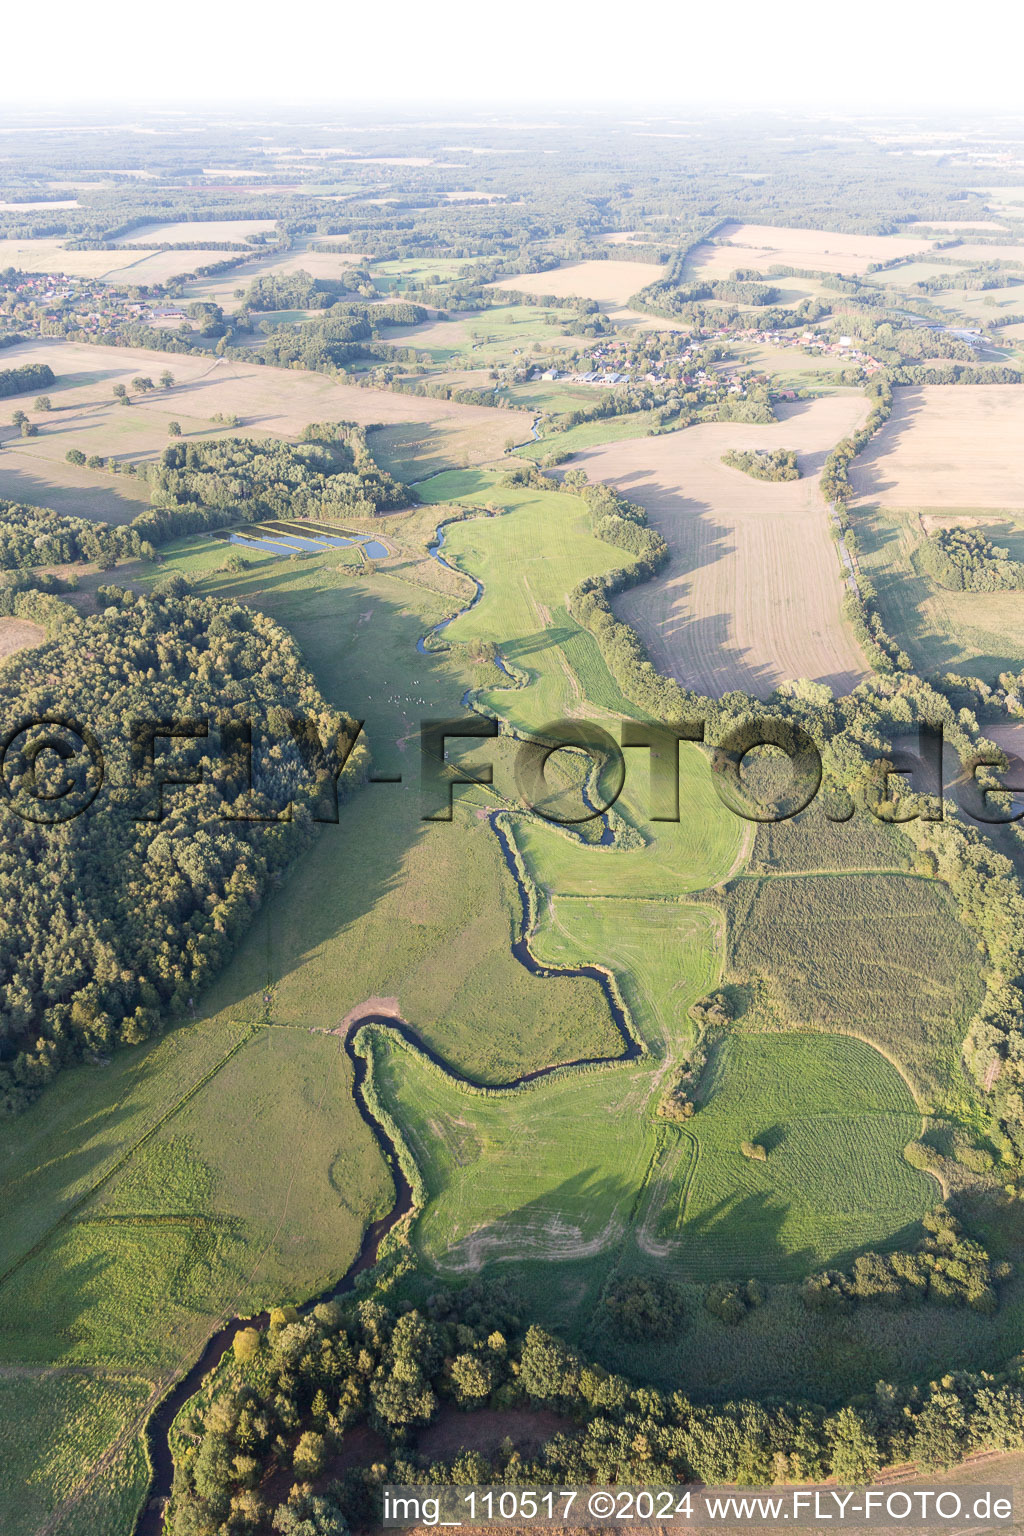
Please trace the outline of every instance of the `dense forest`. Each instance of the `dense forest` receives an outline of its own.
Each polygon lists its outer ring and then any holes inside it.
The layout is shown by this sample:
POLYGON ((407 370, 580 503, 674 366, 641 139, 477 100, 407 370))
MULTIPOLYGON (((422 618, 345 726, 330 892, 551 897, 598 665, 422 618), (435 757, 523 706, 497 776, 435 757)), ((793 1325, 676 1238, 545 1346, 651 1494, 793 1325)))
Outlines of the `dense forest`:
MULTIPOLYGON (((288 1536, 337 1536, 378 1521, 383 1484, 664 1486, 687 1482, 754 1486, 834 1480, 841 1485, 869 1483, 885 1467, 913 1460, 922 1471, 948 1467, 972 1451, 1024 1449, 1024 1392, 1019 1373, 951 1373, 921 1389, 879 1382, 871 1397, 829 1410, 805 1402, 694 1404, 682 1390, 667 1394, 607 1372, 535 1325, 525 1324, 510 1291, 476 1282, 462 1290, 438 1289, 417 1309, 372 1294, 344 1307, 329 1300, 301 1318, 294 1308, 276 1308, 266 1331, 241 1331, 212 1391, 193 1401, 179 1425, 175 1483, 168 1521, 169 1536, 213 1536, 227 1528, 243 1532, 270 1529, 288 1536), (443 1459, 417 1453, 417 1432, 444 1414, 464 1412, 466 1441, 473 1437, 471 1412, 486 1408, 555 1413, 560 1425, 537 1452, 523 1453, 510 1439, 489 1455, 467 1449, 443 1459), (347 1433, 364 1422, 387 1444, 371 1465, 353 1467, 338 1460, 347 1433)), ((637 1279, 620 1282, 606 1297, 611 1311, 657 1331, 709 1326, 686 1316, 677 1287, 637 1279)))
POLYGON ((58 513, 50 509, 14 503, 0 499, 0 571, 26 570, 39 565, 96 562, 103 568, 121 558, 152 557, 153 548, 132 525, 113 525, 58 513))
POLYGON ((248 310, 263 311, 298 309, 327 308, 350 291, 343 281, 312 277, 308 272, 300 271, 290 274, 269 274, 255 278, 247 290, 239 290, 237 296, 241 298, 243 307, 248 310))
MULTIPOLYGON (((324 788, 308 771, 289 720, 309 718, 324 743, 348 739, 352 723, 326 707, 290 636, 267 617, 233 604, 190 596, 178 577, 171 592, 145 599, 107 588, 105 611, 85 619, 57 599, 20 593, 14 611, 32 617, 42 603, 63 611, 50 643, 12 658, 0 676, 0 703, 9 726, 3 764, 6 793, 0 804, 0 889, 5 916, 0 926, 0 1108, 17 1111, 65 1062, 142 1040, 188 1010, 244 932, 271 878, 295 855, 310 827, 324 788), (191 742, 132 735, 134 722, 197 722, 191 742), (202 767, 203 783, 184 790, 160 789, 160 779, 188 783, 202 767), (16 722, 54 721, 47 727, 20 728, 16 722), (251 731, 251 760, 244 744, 251 731)), ((345 793, 365 773, 367 750, 357 742, 341 771, 345 793)))

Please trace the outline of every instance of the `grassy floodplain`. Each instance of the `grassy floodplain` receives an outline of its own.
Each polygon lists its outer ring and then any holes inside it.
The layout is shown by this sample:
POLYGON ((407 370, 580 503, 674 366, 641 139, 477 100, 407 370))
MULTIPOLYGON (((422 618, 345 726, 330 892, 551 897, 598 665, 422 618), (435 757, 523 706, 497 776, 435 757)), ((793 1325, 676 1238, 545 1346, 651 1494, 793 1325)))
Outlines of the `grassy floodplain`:
MULTIPOLYGON (((614 721, 633 712, 608 673, 594 641, 569 618, 564 595, 582 574, 620 565, 622 554, 591 536, 583 502, 562 492, 500 486, 498 475, 479 469, 438 476, 419 487, 425 505, 385 523, 395 554, 373 571, 346 550, 299 557, 247 552, 247 568, 226 571, 224 541, 188 539, 166 549, 163 566, 115 574, 144 586, 180 569, 202 591, 245 597, 293 630, 327 697, 367 723, 378 773, 402 773, 402 785, 367 785, 266 905, 191 1028, 60 1082, 48 1097, 47 1146, 11 1148, 18 1216, 9 1229, 0 1346, 11 1363, 117 1371, 141 1359, 153 1386, 177 1374, 221 1315, 320 1290, 349 1263, 366 1222, 390 1204, 391 1183, 368 1130, 357 1117, 341 1042, 327 1032, 372 997, 388 997, 454 1069, 491 1082, 581 1055, 613 1056, 622 1045, 594 980, 532 977, 509 953, 522 917, 520 898, 483 812, 514 795, 507 743, 463 754, 467 763, 494 759, 495 785, 459 791, 453 824, 424 824, 415 749, 419 719, 464 714, 464 690, 521 730, 570 714, 614 721), (462 509, 481 514, 492 503, 502 514, 451 522, 442 545, 453 573, 425 553, 434 526, 462 509), (484 583, 484 596, 422 654, 416 640, 471 598, 470 576, 484 583), (495 639, 519 683, 472 659, 475 643, 495 639), (299 1251, 282 1247, 284 1230, 308 1234, 299 1251), (68 1212, 51 1231, 39 1213, 68 1212)), ((432 1195, 415 1237, 428 1263, 449 1274, 511 1261, 539 1320, 578 1331, 590 1311, 594 1344, 614 1363, 614 1346, 600 1336, 600 1295, 615 1269, 670 1266, 695 1300, 715 1267, 741 1268, 742 1233, 758 1230, 780 1316, 793 1304, 785 1283, 814 1262, 905 1237, 937 1191, 901 1158, 921 1120, 899 1074, 865 1043, 802 1033, 796 1008, 789 1036, 737 1036, 724 1045, 692 1134, 655 1117, 656 1100, 692 1038, 689 1004, 719 982, 726 955, 720 907, 693 897, 741 872, 751 839, 716 798, 703 754, 683 748, 680 824, 648 825, 645 754, 633 753, 621 813, 647 846, 602 849, 530 817, 513 817, 512 833, 539 898, 532 953, 554 967, 600 962, 611 969, 649 1054, 627 1065, 547 1078, 520 1095, 473 1095, 404 1047, 380 1046, 382 1089, 409 1138, 432 1195), (882 1168, 887 1200, 873 1215, 851 1200, 845 1169, 882 1168), (782 1126, 774 1167, 751 1169, 737 1150, 740 1138, 782 1126), (787 1094, 817 1092, 816 1118, 797 1124, 787 1094), (787 1204, 781 1184, 802 1180, 787 1204), (762 1086, 752 1109, 751 1071, 762 1086)), ((723 1333, 692 1374, 696 1390, 756 1382, 778 1341, 753 1329, 742 1361, 723 1333)), ((96 1481, 70 1518, 101 1508, 108 1484, 96 1481)), ((805 1385, 821 1381, 823 1367, 804 1352, 794 1367, 805 1385)), ((659 1368, 678 1374, 685 1345, 659 1368)))

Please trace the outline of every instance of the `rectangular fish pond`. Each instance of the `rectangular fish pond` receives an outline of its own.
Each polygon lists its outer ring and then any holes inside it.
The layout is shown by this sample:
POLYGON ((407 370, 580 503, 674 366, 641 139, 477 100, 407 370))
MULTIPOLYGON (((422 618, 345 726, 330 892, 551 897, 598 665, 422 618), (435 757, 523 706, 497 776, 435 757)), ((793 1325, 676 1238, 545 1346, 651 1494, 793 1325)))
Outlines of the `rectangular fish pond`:
POLYGON ((328 526, 305 524, 295 524, 274 521, 248 526, 244 529, 217 530, 214 535, 240 547, 273 553, 288 554, 307 552, 321 552, 333 548, 360 547, 368 559, 384 559, 390 552, 386 545, 367 534, 355 534, 328 526))

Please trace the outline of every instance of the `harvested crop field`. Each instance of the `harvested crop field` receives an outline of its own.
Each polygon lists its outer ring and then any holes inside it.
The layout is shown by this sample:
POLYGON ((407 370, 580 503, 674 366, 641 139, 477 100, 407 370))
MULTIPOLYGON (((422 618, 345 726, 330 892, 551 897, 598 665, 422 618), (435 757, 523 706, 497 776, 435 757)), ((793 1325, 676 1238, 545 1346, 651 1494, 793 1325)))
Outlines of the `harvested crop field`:
POLYGON ((254 234, 271 232, 276 227, 273 218, 239 220, 215 220, 164 222, 151 223, 136 227, 114 242, 118 246, 159 243, 177 244, 210 242, 215 245, 223 242, 246 243, 254 234))
POLYGON ((1024 264, 1024 244, 976 244, 966 243, 946 250, 942 254, 956 261, 985 262, 1001 261, 1024 264))
POLYGON ((45 639, 45 631, 36 623, 16 617, 0 617, 0 663, 20 651, 40 645, 45 639))
POLYGON ((1024 475, 1020 460, 1020 446, 1024 432, 1024 388, 1013 385, 954 386, 919 386, 897 389, 893 414, 851 467, 850 476, 857 497, 886 507, 950 509, 975 508, 1010 508, 1024 506, 1024 475))
POLYGON ((691 253, 687 265, 689 272, 723 277, 738 267, 750 267, 765 271, 772 265, 791 266, 800 269, 860 275, 871 263, 932 251, 933 241, 889 236, 861 236, 827 231, 753 224, 726 224, 711 243, 700 244, 691 253))
POLYGON ((911 231, 935 229, 946 231, 975 230, 984 230, 998 232, 1006 232, 1007 226, 994 221, 978 220, 939 220, 937 221, 912 221, 902 227, 911 231))
POLYGON ((643 287, 665 275, 666 268, 659 263, 628 261, 597 260, 580 262, 543 272, 518 275, 503 279, 489 286, 536 294, 563 297, 577 296, 592 299, 599 303, 620 306, 627 304, 630 297, 643 287))
MULTIPOLYGON (((237 311, 241 302, 235 298, 235 290, 246 289, 256 277, 285 277, 304 270, 312 277, 333 280, 342 278, 346 269, 365 259, 357 252, 346 254, 299 247, 277 254, 257 257, 225 272, 197 279, 186 286, 182 293, 185 299, 196 299, 218 303, 228 312, 237 311)), ((193 270, 208 263, 204 253, 191 253, 197 257, 190 266, 193 270)), ((210 262, 228 259, 229 253, 222 252, 210 258, 210 262)))
MULTIPOLYGON (((138 253, 118 250, 66 250, 61 239, 0 240, 0 270, 11 266, 28 273, 60 273, 88 278, 113 278, 138 259, 138 253)), ((201 258, 198 253, 188 253, 195 257, 193 265, 200 265, 201 258)))
POLYGON ((614 442, 580 452, 573 460, 595 480, 606 480, 647 509, 651 523, 667 540, 673 556, 662 573, 616 600, 616 612, 640 632, 658 669, 715 698, 737 688, 763 698, 784 680, 812 678, 846 693, 866 674, 863 659, 841 616, 842 583, 840 561, 829 531, 829 515, 817 481, 827 451, 864 418, 864 398, 849 392, 778 408, 778 424, 709 423, 659 437, 614 442), (789 482, 759 482, 720 463, 727 449, 796 448, 803 478, 789 482))
MULTIPOLYGON (((134 457, 154 456, 166 440, 166 421, 192 419, 200 430, 210 429, 215 414, 237 415, 242 433, 297 435, 309 422, 346 420, 383 427, 371 437, 371 446, 386 468, 412 479, 467 460, 476 464, 500 455, 509 436, 521 441, 529 435, 529 414, 349 386, 327 376, 302 370, 281 369, 201 356, 43 341, 6 350, 5 367, 48 362, 58 380, 49 390, 54 412, 37 417, 42 436, 25 441, 34 456, 45 454, 47 437, 69 428, 74 413, 109 406, 83 442, 63 436, 57 484, 63 484, 63 451, 72 445, 100 455, 119 452, 111 431, 121 432, 127 410, 111 406, 113 386, 143 375, 157 381, 166 368, 175 376, 175 386, 136 400, 130 409, 141 418, 153 414, 160 424, 151 448, 139 448, 134 457)), ((18 500, 19 491, 7 488, 7 463, 0 466, 0 494, 18 500)))

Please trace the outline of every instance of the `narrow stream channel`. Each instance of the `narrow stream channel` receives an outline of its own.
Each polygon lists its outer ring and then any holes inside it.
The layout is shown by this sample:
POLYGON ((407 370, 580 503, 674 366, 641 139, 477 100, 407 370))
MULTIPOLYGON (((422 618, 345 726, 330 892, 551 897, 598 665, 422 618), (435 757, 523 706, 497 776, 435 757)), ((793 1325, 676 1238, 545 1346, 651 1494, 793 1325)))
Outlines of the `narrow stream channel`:
MULTIPOLYGON (((304 1314, 321 1302, 352 1292, 359 1275, 376 1264, 381 1241, 412 1208, 412 1190, 402 1171, 394 1143, 370 1111, 363 1092, 368 1063, 354 1049, 359 1030, 366 1024, 380 1025, 414 1047, 452 1078, 469 1086, 513 1089, 568 1067, 599 1065, 635 1060, 643 1048, 632 1032, 607 972, 594 965, 547 967, 530 953, 527 926, 530 903, 512 849, 509 832, 499 819, 504 812, 494 809, 488 818, 520 897, 522 912, 519 936, 511 944, 512 955, 532 974, 541 978, 573 976, 595 980, 602 989, 612 1017, 622 1039, 623 1050, 615 1056, 577 1058, 544 1066, 501 1083, 485 1085, 455 1070, 406 1021, 383 1015, 366 1015, 342 1041, 354 1071, 353 1095, 360 1114, 372 1131, 391 1172, 397 1196, 392 1210, 366 1228, 357 1258, 338 1282, 303 1306, 304 1314)), ((153 1474, 148 1499, 135 1525, 134 1536, 164 1536, 164 1504, 171 1494, 174 1467, 169 1438, 174 1419, 188 1400, 198 1392, 206 1375, 216 1368, 240 1331, 249 1327, 266 1328, 270 1313, 264 1312, 252 1318, 237 1318, 210 1336, 200 1357, 157 1407, 145 1428, 153 1474)), ((427 652, 426 640, 476 605, 483 593, 483 584, 470 576, 476 589, 472 600, 457 613, 435 625, 416 642, 419 653, 427 652)), ((431 554, 449 569, 456 570, 440 554, 444 523, 438 526, 431 554)), ((613 832, 605 816, 601 843, 613 841, 613 832)), ((503 672, 516 681, 499 660, 503 672)))

